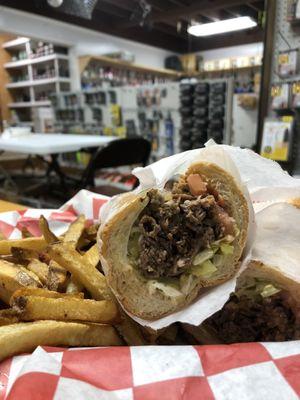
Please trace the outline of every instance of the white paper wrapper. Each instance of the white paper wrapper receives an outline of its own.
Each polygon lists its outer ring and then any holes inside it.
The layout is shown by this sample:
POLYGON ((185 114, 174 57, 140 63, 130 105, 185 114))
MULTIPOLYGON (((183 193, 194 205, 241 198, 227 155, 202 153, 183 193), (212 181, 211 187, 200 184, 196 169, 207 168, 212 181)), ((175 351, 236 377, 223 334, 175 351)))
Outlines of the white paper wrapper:
POLYGON ((267 194, 269 190, 279 187, 286 188, 300 188, 300 180, 293 178, 281 168, 279 164, 269 159, 264 158, 255 153, 251 150, 247 149, 239 149, 241 148, 225 145, 219 146, 221 147, 230 154, 238 169, 241 176, 242 180, 246 185, 251 195, 252 201, 264 201, 262 195, 265 194, 266 201, 268 196, 267 194), (268 189, 265 193, 263 189, 268 189), (262 197, 258 197, 260 193, 262 197))
POLYGON ((277 269, 285 275, 296 281, 300 282, 300 210, 293 206, 287 203, 279 203, 269 205, 256 214, 257 230, 256 236, 252 251, 252 259, 262 262, 277 269))
MULTIPOLYGON (((224 169, 235 178, 235 181, 243 192, 248 202, 249 212, 249 221, 248 238, 242 261, 242 266, 239 272, 240 273, 248 262, 250 255, 250 251, 254 238, 255 229, 253 208, 247 188, 237 168, 225 146, 221 146, 213 144, 209 144, 207 148, 189 151, 166 158, 144 168, 137 168, 132 172, 140 179, 140 185, 135 192, 139 193, 150 188, 155 188, 162 189, 167 181, 178 174, 183 174, 190 165, 198 161, 205 161, 214 163, 224 169)), ((167 326, 175 322, 182 322, 197 325, 201 324, 203 321, 223 307, 229 296, 235 287, 237 275, 235 277, 223 284, 211 289, 203 294, 192 304, 180 311, 155 321, 149 321, 138 318, 128 313, 132 318, 142 325, 156 330, 167 326)), ((101 209, 101 224, 103 225, 111 218, 118 208, 119 204, 119 198, 115 197, 101 209)), ((101 259, 105 272, 105 260, 101 259)))

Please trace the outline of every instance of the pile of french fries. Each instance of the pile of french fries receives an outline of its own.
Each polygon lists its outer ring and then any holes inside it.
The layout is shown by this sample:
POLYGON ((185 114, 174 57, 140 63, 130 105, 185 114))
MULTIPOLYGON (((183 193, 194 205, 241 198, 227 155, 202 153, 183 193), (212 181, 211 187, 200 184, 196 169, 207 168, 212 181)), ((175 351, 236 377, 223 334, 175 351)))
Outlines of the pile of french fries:
POLYGON ((173 344, 197 343, 191 332, 176 324, 164 330, 157 332, 147 330, 138 325, 122 311, 109 288, 102 270, 96 240, 98 224, 88 226, 84 216, 80 215, 59 238, 49 228, 48 222, 42 215, 39 220, 42 237, 32 237, 26 229, 22 228, 22 239, 14 240, 0 239, 0 361, 13 355, 34 350, 38 345, 61 346, 99 346, 122 345, 173 344))

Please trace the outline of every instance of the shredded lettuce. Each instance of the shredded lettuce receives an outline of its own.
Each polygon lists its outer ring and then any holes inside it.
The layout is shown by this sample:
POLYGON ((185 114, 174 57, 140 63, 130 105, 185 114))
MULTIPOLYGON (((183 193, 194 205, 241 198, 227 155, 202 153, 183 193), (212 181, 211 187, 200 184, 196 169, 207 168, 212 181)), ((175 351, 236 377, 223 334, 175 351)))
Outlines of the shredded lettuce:
POLYGON ((191 269, 191 273, 197 277, 208 278, 216 272, 217 270, 216 266, 209 260, 205 260, 201 265, 194 265, 191 269))
POLYGON ((272 284, 268 284, 264 286, 263 289, 260 293, 263 298, 269 297, 281 291, 272 284))
POLYGON ((281 291, 281 289, 277 287, 273 284, 269 282, 264 279, 251 277, 252 278, 248 277, 246 284, 241 287, 236 293, 238 297, 242 296, 246 296, 250 298, 257 298, 258 301, 260 296, 264 298, 269 297, 281 291))
POLYGON ((228 244, 233 242, 235 238, 235 237, 231 235, 227 235, 222 238, 213 242, 211 246, 216 246, 221 247, 219 246, 223 243, 227 243, 228 244))
POLYGON ((211 249, 205 249, 196 255, 194 259, 192 264, 195 265, 199 265, 203 263, 205 261, 211 259, 214 255, 214 251, 211 249))
POLYGON ((214 253, 217 253, 220 247, 219 244, 212 243, 210 248, 212 249, 214 253))
POLYGON ((233 245, 231 245, 227 243, 221 243, 220 248, 221 252, 225 255, 229 255, 233 254, 234 249, 233 245))
POLYGON ((218 268, 222 266, 225 257, 229 255, 233 254, 234 249, 233 245, 228 244, 234 240, 233 236, 228 235, 223 238, 217 241, 213 242, 209 248, 204 250, 196 255, 192 263, 192 266, 190 270, 190 273, 195 276, 207 278, 211 276, 218 268))
POLYGON ((196 284, 196 282, 194 278, 194 276, 189 273, 185 273, 180 276, 179 281, 180 285, 180 289, 182 293, 186 294, 190 293, 193 288, 196 284))
POLYGON ((225 256, 221 254, 215 254, 212 260, 212 262, 215 266, 216 267, 218 268, 219 267, 223 264, 225 256))

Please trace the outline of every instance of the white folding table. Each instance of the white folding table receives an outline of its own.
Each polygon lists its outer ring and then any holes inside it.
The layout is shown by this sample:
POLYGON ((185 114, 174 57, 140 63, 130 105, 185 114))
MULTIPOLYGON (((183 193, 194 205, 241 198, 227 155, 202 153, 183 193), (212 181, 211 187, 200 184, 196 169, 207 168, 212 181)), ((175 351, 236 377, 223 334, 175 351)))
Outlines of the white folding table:
POLYGON ((7 138, 0 137, 0 151, 5 151, 33 155, 39 155, 41 156, 71 152, 75 152, 81 150, 82 148, 97 147, 105 145, 116 139, 116 137, 108 136, 101 136, 69 134, 46 134, 34 133, 32 134, 24 135, 16 137, 7 138))
POLYGON ((85 148, 99 147, 103 146, 116 139, 118 137, 71 134, 59 134, 31 133, 33 134, 24 135, 16 137, 4 138, 0 136, 0 152, 11 152, 31 155, 41 157, 50 156, 50 160, 48 163, 47 177, 53 170, 59 177, 62 185, 64 185, 64 179, 65 177, 59 165, 57 158, 59 154, 78 151, 85 148))

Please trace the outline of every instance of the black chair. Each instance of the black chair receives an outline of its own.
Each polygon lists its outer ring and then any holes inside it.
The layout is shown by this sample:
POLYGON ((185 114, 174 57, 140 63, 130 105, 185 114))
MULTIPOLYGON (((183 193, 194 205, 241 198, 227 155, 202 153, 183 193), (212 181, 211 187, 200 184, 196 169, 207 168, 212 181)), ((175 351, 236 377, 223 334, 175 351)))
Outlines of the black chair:
MULTIPOLYGON (((145 166, 149 158, 151 151, 151 143, 143 138, 137 137, 135 138, 118 139, 109 143, 107 146, 99 148, 95 153, 91 155, 91 158, 83 174, 79 184, 76 190, 87 188, 93 191, 111 196, 126 191, 121 189, 117 188, 112 185, 105 185, 96 187, 95 180, 95 172, 105 168, 112 168, 116 167, 138 165, 145 166)), ((136 181, 135 187, 138 185, 138 181, 136 181)))

